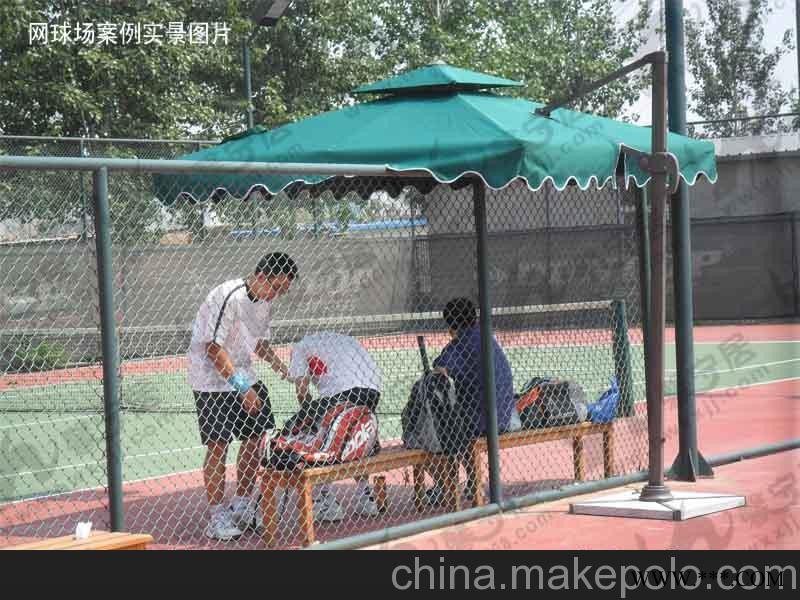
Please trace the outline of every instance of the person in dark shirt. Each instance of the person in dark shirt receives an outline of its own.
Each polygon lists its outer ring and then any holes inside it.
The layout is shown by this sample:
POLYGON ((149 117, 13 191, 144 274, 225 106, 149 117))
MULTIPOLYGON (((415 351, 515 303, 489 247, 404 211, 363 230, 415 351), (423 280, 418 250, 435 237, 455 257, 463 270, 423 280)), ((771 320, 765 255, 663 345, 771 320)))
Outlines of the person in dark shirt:
MULTIPOLYGON (((476 308, 468 298, 455 298, 447 303, 443 311, 443 317, 452 339, 433 362, 434 371, 444 373, 453 379, 458 400, 466 416, 467 428, 462 434, 468 437, 465 443, 485 434, 487 427, 487 416, 483 406, 484 379, 481 352, 481 340, 476 308)), ((495 380, 495 399, 497 410, 498 431, 502 432, 508 429, 514 405, 513 381, 511 367, 503 349, 494 337, 492 337, 495 380)), ((438 482, 427 493, 429 503, 436 504, 443 500, 442 486, 438 482)), ((474 478, 469 462, 460 457, 465 465, 470 486, 470 492, 474 492, 474 485, 480 485, 474 478)))

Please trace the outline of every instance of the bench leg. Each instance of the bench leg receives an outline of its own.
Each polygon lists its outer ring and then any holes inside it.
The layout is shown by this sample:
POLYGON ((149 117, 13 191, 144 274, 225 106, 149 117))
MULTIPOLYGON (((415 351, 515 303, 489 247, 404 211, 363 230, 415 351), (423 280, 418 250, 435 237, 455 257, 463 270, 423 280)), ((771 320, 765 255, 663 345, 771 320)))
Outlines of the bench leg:
POLYGON ((425 491, 424 484, 424 476, 425 474, 424 465, 416 464, 412 468, 413 476, 414 498, 415 507, 418 512, 422 512, 425 508, 424 495, 425 491))
POLYGON ((459 462, 457 458, 453 457, 447 457, 442 461, 443 471, 443 482, 447 505, 451 511, 456 512, 460 510, 459 469, 459 462))
POLYGON ((473 507, 476 507, 485 505, 485 501, 483 485, 482 460, 482 454, 475 443, 470 452, 469 458, 471 465, 471 473, 468 473, 468 484, 471 489, 473 501, 473 507))
POLYGON ((374 478, 374 495, 377 508, 381 512, 385 512, 387 507, 386 477, 382 475, 379 475, 374 478))
POLYGON ((284 483, 284 479, 282 473, 270 470, 265 470, 261 478, 261 494, 260 507, 262 515, 262 538, 266 546, 270 548, 274 546, 277 530, 276 492, 280 492, 284 483))
POLYGON ((610 428, 603 432, 604 468, 604 476, 608 478, 612 477, 614 473, 614 443, 613 428, 610 428))
POLYGON ((575 436, 573 440, 574 468, 575 481, 581 481, 585 479, 585 465, 583 436, 575 436))
POLYGON ((299 514, 301 534, 301 542, 303 546, 307 546, 315 542, 314 518, 313 509, 312 486, 310 482, 300 473, 295 486, 297 493, 297 505, 299 514))

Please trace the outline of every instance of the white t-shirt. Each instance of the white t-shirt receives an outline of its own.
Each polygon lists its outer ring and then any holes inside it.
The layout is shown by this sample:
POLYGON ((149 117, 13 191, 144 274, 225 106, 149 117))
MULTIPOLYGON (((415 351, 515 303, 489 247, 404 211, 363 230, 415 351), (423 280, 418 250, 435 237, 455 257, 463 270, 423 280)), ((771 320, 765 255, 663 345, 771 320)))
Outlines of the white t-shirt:
POLYGON ((193 390, 204 392, 230 391, 233 389, 223 378, 207 355, 206 345, 213 342, 221 346, 228 354, 236 370, 245 372, 252 381, 256 382, 256 375, 253 369, 251 355, 255 350, 258 340, 270 340, 270 301, 254 301, 249 298, 244 279, 236 279, 222 284, 213 289, 200 307, 193 323, 191 341, 188 356, 188 381, 193 390))
POLYGON ((292 347, 289 374, 291 378, 313 375, 321 397, 329 397, 354 388, 366 388, 381 391, 382 380, 381 372, 370 355, 354 337, 331 332, 322 332, 308 335, 292 347))

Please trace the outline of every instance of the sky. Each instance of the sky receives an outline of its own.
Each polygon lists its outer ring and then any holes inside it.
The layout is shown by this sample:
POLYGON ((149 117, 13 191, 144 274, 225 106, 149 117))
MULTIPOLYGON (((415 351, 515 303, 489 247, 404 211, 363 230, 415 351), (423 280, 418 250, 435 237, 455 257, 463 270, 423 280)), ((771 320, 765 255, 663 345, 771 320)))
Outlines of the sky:
MULTIPOLYGON (((781 43, 784 31, 788 29, 795 30, 795 0, 770 0, 770 5, 773 11, 768 17, 765 28, 765 45, 770 49, 781 43)), ((797 56, 796 51, 792 51, 783 57, 776 70, 776 78, 787 88, 798 87, 797 56)), ((649 97, 643 95, 637 103, 626 112, 630 114, 637 113, 642 117, 637 121, 641 124, 650 124, 650 104, 649 97)), ((638 0, 618 0, 617 16, 621 23, 631 18, 637 13, 638 0)), ((664 47, 663 35, 656 34, 656 22, 651 22, 649 39, 640 53, 644 54, 664 47)), ((706 3, 702 0, 684 0, 684 7, 692 17, 706 14, 706 3)), ((663 11, 663 4, 665 0, 650 0, 654 21, 663 11)), ((689 121, 700 120, 699 116, 689 111, 687 117, 689 121)), ((691 83, 690 76, 687 72, 687 88, 691 83)))

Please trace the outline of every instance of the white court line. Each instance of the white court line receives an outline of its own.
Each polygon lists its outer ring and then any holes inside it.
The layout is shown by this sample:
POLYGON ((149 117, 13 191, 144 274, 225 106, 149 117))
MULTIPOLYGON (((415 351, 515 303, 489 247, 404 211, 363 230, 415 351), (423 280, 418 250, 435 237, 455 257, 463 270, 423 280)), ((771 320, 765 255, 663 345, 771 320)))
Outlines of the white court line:
MULTIPOLYGON (((0 479, 9 479, 20 476, 33 475, 55 471, 60 471, 98 465, 105 465, 107 461, 93 461, 71 465, 65 465, 37 470, 20 472, 8 475, 0 475, 0 479)), ((131 460, 141 458, 166 455, 196 450, 205 448, 205 446, 200 445, 189 447, 163 450, 133 455, 124 457, 123 461, 131 460)))
POLYGON ((95 415, 88 415, 64 418, 45 421, 29 422, 0 426, 0 430, 11 429, 34 425, 41 425, 68 422, 87 419, 102 419, 102 414, 97 414, 95 415))
POLYGON ((697 395, 708 394, 714 392, 732 390, 771 384, 782 383, 792 381, 800 381, 800 376, 796 376, 781 379, 761 382, 742 384, 731 386, 725 386, 708 390, 696 391, 697 395))
MULTIPOLYGON (((729 340, 710 341, 694 342, 695 345, 722 345, 733 342, 741 344, 800 344, 800 340, 750 340, 728 339, 729 340)), ((669 342, 670 345, 675 345, 675 342, 669 342)))
MULTIPOLYGON (((800 357, 796 358, 779 361, 776 361, 745 366, 728 369, 712 371, 696 371, 696 374, 701 375, 710 375, 755 369, 800 361, 800 357)), ((667 372, 677 372, 677 369, 668 369, 667 372)))

